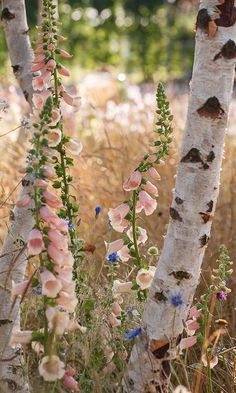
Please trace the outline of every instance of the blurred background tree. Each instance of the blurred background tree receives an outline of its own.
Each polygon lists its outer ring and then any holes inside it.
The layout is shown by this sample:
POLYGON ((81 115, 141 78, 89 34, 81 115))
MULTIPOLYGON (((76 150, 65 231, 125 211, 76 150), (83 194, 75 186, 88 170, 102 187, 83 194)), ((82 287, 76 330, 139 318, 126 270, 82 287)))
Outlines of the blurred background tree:
MULTIPOLYGON (((74 66, 89 70, 95 70, 113 67, 115 71, 132 74, 136 82, 153 79, 171 80, 189 77, 192 64, 193 52, 194 19, 198 0, 75 0, 59 0, 60 13, 63 24, 63 30, 68 39, 65 45, 66 49, 74 54, 74 66)), ((38 14, 38 8, 40 0, 26 0, 26 4, 28 16, 28 22, 30 26, 32 38, 34 37, 34 27, 37 22, 38 14)), ((0 58, 2 65, 7 56, 4 42, 2 41, 0 51, 0 58)))

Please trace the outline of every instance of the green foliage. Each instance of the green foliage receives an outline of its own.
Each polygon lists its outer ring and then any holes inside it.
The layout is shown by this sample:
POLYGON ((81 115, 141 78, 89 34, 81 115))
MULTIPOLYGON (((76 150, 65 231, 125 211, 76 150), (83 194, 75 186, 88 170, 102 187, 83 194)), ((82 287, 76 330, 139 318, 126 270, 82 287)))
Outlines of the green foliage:
MULTIPOLYGON (((61 19, 63 23, 63 32, 68 39, 65 45, 67 50, 74 53, 74 65, 89 69, 97 69, 109 64, 122 72, 135 73, 139 79, 157 79, 162 80, 185 77, 190 72, 192 63, 195 8, 194 6, 186 8, 186 4, 182 1, 146 0, 83 0, 79 2, 75 0, 59 0, 61 19)), ((34 26, 37 21, 38 11, 34 1, 26 0, 28 18, 32 36, 34 36, 34 26)))

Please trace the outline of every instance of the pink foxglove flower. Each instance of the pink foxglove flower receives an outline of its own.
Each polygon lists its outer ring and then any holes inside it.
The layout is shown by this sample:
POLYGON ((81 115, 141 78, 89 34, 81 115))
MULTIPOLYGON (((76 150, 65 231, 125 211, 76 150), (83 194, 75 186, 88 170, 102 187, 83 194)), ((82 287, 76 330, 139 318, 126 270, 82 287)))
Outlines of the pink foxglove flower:
POLYGON ((119 280, 114 280, 112 290, 114 296, 119 295, 125 293, 130 293, 131 291, 132 286, 132 282, 131 281, 127 282, 122 282, 119 280))
POLYGON ((106 243, 107 253, 108 255, 114 253, 118 251, 123 247, 124 243, 123 239, 119 239, 117 240, 116 240, 110 243, 106 243))
POLYGON ((146 215, 151 215, 155 210, 157 206, 157 204, 156 200, 151 197, 150 196, 146 191, 141 191, 139 194, 139 199, 136 206, 136 210, 138 213, 144 210, 146 215))
POLYGON ((194 306, 190 308, 189 313, 189 318, 194 318, 196 319, 201 316, 202 313, 200 309, 196 309, 198 308, 195 306, 194 306))
POLYGON ((56 174, 54 168, 52 168, 52 167, 48 165, 49 166, 45 166, 44 168, 44 172, 43 173, 46 178, 51 179, 55 178, 56 176, 56 174))
POLYGON ((29 344, 32 340, 32 331, 27 331, 15 330, 13 329, 9 345, 13 348, 15 348, 17 344, 22 344, 20 345, 29 344))
POLYGON ((41 93, 37 94, 33 94, 33 103, 36 109, 42 110, 48 98, 51 94, 51 91, 49 90, 43 90, 41 93))
POLYGON ((200 326, 198 322, 195 320, 189 319, 191 320, 186 321, 186 332, 191 336, 195 334, 196 330, 198 330, 200 326))
POLYGON ((63 378, 63 377, 65 373, 65 364, 61 361, 60 361, 59 357, 55 355, 50 355, 52 356, 47 356, 43 357, 39 366, 39 373, 43 378, 46 381, 51 382, 56 381, 59 379, 63 378))
POLYGON ((79 391, 78 382, 71 376, 66 373, 65 374, 63 379, 63 383, 65 387, 73 391, 73 392, 77 392, 79 391))
POLYGON ((140 172, 137 170, 136 169, 124 183, 123 187, 125 191, 129 191, 136 190, 140 185, 142 180, 142 176, 140 172))
POLYGON ((57 308, 48 306, 46 312, 46 316, 48 321, 48 325, 50 330, 53 330, 56 335, 63 335, 68 326, 69 320, 69 316, 66 312, 58 310, 57 308))
POLYGON ((48 253, 48 254, 52 259, 55 264, 59 265, 59 266, 63 264, 64 254, 63 252, 56 247, 51 243, 51 245, 50 243, 47 249, 48 253))
POLYGON ((62 207, 63 206, 61 200, 58 196, 51 192, 47 190, 45 190, 43 194, 43 195, 46 200, 47 205, 48 205, 53 208, 55 208, 57 209, 62 207))
POLYGON ((192 337, 182 338, 179 345, 180 349, 181 350, 189 348, 195 345, 197 341, 197 337, 195 336, 190 336, 192 337))
POLYGON ((46 63, 46 67, 45 65, 46 70, 51 71, 49 72, 53 71, 56 67, 56 61, 53 59, 51 59, 46 63))
POLYGON ((157 171, 154 167, 152 167, 148 169, 148 173, 150 177, 154 180, 160 180, 161 178, 158 172, 157 171))
POLYGON ((61 130, 59 128, 55 128, 53 129, 49 129, 47 133, 46 137, 48 144, 49 147, 55 147, 61 142, 62 136, 61 130))
POLYGON ((62 50, 60 48, 60 54, 62 57, 68 59, 66 58, 71 58, 74 56, 70 54, 66 51, 64 50, 62 50))
POLYGON ((116 315, 113 313, 112 312, 108 318, 109 322, 112 327, 116 327, 121 325, 121 320, 116 318, 116 315))
POLYGON ((60 68, 59 66, 57 70, 60 75, 69 77, 70 76, 70 72, 66 67, 62 66, 60 68))
MULTIPOLYGON (((137 243, 140 244, 140 243, 145 244, 145 243, 148 239, 147 232, 146 230, 140 227, 136 227, 137 229, 137 243)), ((133 230, 131 227, 127 232, 127 234, 131 241, 133 241, 133 230)))
POLYGON ((74 97, 70 95, 70 94, 65 91, 63 91, 62 94, 63 99, 66 103, 67 104, 71 106, 76 107, 80 106, 81 102, 81 98, 79 97, 74 97))
POLYGON ((128 225, 128 221, 124 219, 129 212, 130 209, 128 205, 129 204, 124 204, 124 203, 113 209, 109 209, 108 215, 110 220, 110 222, 113 228, 119 232, 123 232, 123 231, 128 225))
POLYGON ((27 290, 31 288, 29 280, 26 280, 19 283, 15 283, 12 279, 11 297, 14 298, 16 296, 21 296, 25 294, 27 290))
POLYGON ((62 234, 56 230, 52 229, 48 231, 48 237, 49 239, 58 250, 62 250, 64 251, 68 250, 68 241, 67 237, 62 234))
POLYGON ((41 77, 43 76, 38 76, 34 78, 33 77, 32 86, 35 91, 37 90, 42 91, 45 87, 45 83, 43 78, 41 77))
POLYGON ((45 270, 40 274, 42 285, 42 294, 49 297, 50 298, 56 298, 56 297, 62 288, 62 286, 61 281, 54 276, 50 271, 46 270, 45 270))
POLYGON ((119 253, 117 253, 121 261, 125 262, 129 260, 131 256, 130 253, 130 251, 127 245, 125 245, 117 252, 119 253))
POLYGON ((31 198, 29 194, 25 194, 25 195, 16 201, 16 206, 20 208, 22 208, 28 206, 32 199, 31 198))
POLYGON ((78 299, 75 297, 75 293, 74 296, 73 296, 64 291, 62 291, 61 290, 60 295, 56 300, 57 304, 64 308, 64 309, 70 313, 73 313, 78 303, 78 299))
POLYGON ((42 188, 47 188, 48 186, 48 182, 46 180, 37 178, 37 179, 34 180, 34 186, 42 188))
POLYGON ((119 304, 120 303, 114 302, 112 305, 112 310, 115 316, 120 316, 122 311, 122 309, 119 304))
POLYGON ((149 181, 147 181, 147 183, 143 185, 144 190, 150 193, 156 197, 158 197, 159 194, 158 191, 157 187, 152 183, 149 181))
POLYGON ((65 146, 65 147, 68 153, 73 155, 78 156, 80 155, 83 149, 83 146, 81 142, 80 141, 76 141, 72 139, 71 139, 63 145, 65 146))
POLYGON ((56 126, 60 119, 61 119, 61 115, 59 109, 55 108, 52 111, 51 115, 51 119, 50 126, 56 126))
MULTIPOLYGON (((218 358, 217 356, 213 356, 210 360, 209 365, 211 369, 215 367, 218 363, 218 358)), ((208 361, 206 355, 207 354, 203 354, 201 359, 204 366, 204 367, 208 367, 208 361)))
POLYGON ((156 267, 152 266, 151 266, 147 269, 143 269, 145 268, 140 269, 137 274, 136 279, 137 284, 140 286, 141 290, 147 289, 150 287, 154 277, 156 269, 156 267))
POLYGON ((45 58, 45 57, 44 53, 39 53, 41 54, 38 54, 32 62, 34 64, 40 63, 44 62, 45 58))
POLYGON ((29 235, 28 242, 28 251, 29 255, 38 255, 43 251, 45 247, 44 248, 43 236, 41 232, 37 229, 32 229, 29 235))
POLYGON ((45 64, 43 61, 42 63, 38 63, 33 65, 31 68, 31 72, 36 72, 43 69, 45 65, 45 64))

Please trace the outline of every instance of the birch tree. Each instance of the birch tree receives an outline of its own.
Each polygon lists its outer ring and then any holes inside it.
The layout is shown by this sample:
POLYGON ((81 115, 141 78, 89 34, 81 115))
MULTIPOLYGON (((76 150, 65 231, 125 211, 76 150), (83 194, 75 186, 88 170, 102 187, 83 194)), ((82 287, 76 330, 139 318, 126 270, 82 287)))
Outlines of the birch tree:
POLYGON ((123 381, 123 393, 140 393, 167 392, 171 370, 170 362, 175 359, 183 328, 183 322, 187 317, 199 279, 203 257, 210 237, 210 232, 219 190, 220 174, 224 145, 224 138, 226 130, 234 77, 236 50, 236 28, 235 23, 236 17, 235 0, 201 0, 197 21, 197 26, 195 56, 192 79, 190 87, 190 98, 186 124, 180 155, 180 161, 177 174, 175 190, 172 205, 170 209, 170 219, 162 253, 144 310, 142 326, 142 332, 133 348, 123 381))
MULTIPOLYGON (((8 387, 11 391, 24 393, 28 391, 27 385, 25 384, 20 365, 19 348, 13 349, 8 346, 9 341, 13 327, 19 324, 19 301, 16 301, 12 309, 12 300, 10 296, 12 281, 21 282, 24 276, 27 260, 24 246, 26 242, 29 232, 33 224, 30 210, 15 207, 11 213, 8 233, 4 242, 0 258, 0 296, 1 300, 0 313, 0 374, 1 388, 8 387)), ((1 17, 3 24, 9 53, 13 71, 17 79, 27 101, 31 106, 33 93, 32 84, 32 75, 31 71, 33 55, 28 34, 28 27, 26 17, 26 13, 24 0, 3 0, 1 17)), ((20 195, 20 199, 28 192, 32 182, 28 176, 22 179, 22 189, 20 195)))

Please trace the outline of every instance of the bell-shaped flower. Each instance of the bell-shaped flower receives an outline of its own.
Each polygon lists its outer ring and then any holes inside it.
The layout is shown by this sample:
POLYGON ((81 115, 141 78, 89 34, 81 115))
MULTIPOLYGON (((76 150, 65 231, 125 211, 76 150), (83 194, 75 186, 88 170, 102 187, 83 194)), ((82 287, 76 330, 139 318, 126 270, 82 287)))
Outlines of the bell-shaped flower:
POLYGON ((123 239, 120 239, 116 240, 110 243, 106 243, 105 241, 106 249, 107 249, 106 251, 108 255, 114 253, 118 251, 123 247, 124 243, 123 239))
POLYGON ((143 269, 145 268, 140 269, 137 274, 136 279, 137 284, 139 285, 142 290, 144 290, 150 287, 154 277, 156 269, 156 267, 152 266, 151 266, 147 269, 143 269))
POLYGON ((51 147, 56 147, 61 141, 62 137, 62 133, 60 129, 59 128, 55 128, 53 129, 49 129, 46 136, 48 146, 51 147))
MULTIPOLYGON (((148 239, 147 232, 146 230, 140 227, 136 227, 136 231, 137 243, 140 244, 140 243, 145 244, 145 243, 148 239)), ((127 232, 127 234, 131 241, 133 241, 133 230, 131 227, 127 232)))
POLYGON ((81 102, 81 97, 74 97, 70 95, 70 94, 65 91, 63 91, 62 94, 63 99, 65 102, 67 104, 71 106, 76 107, 80 106, 81 102))
POLYGON ((108 215, 112 226, 115 230, 120 229, 122 229, 117 232, 123 232, 124 229, 128 226, 128 222, 125 218, 129 212, 130 209, 128 204, 123 203, 117 207, 113 209, 114 208, 109 209, 108 215))
POLYGON ((42 294, 50 298, 56 298, 62 287, 61 281, 54 276, 50 271, 46 270, 45 270, 40 274, 42 285, 42 294))
POLYGON ((41 93, 37 94, 33 94, 33 103, 36 109, 42 110, 48 98, 51 94, 51 91, 49 90, 43 90, 41 93))
POLYGON ((57 70, 60 75, 69 77, 70 76, 70 72, 66 67, 62 66, 59 66, 57 70))
POLYGON ((141 212, 143 209, 146 215, 151 215, 155 210, 157 206, 157 204, 156 200, 151 197, 150 196, 146 191, 141 191, 139 194, 139 199, 137 203, 136 208, 137 213, 141 212))
POLYGON ((75 310, 76 306, 78 303, 78 299, 77 299, 75 294, 70 294, 64 291, 62 291, 61 290, 60 295, 56 300, 57 304, 61 306, 62 308, 70 313, 73 313, 75 310))
POLYGON ((65 374, 63 380, 63 382, 64 386, 74 392, 78 392, 79 390, 78 382, 71 376, 66 373, 65 374))
POLYGON ((37 229, 34 229, 30 231, 28 239, 28 244, 27 242, 28 247, 28 251, 29 255, 38 255, 43 251, 45 247, 44 248, 43 236, 41 231, 37 229))
POLYGON ((81 142, 80 141, 76 141, 71 138, 69 141, 64 144, 65 148, 68 153, 72 155, 79 156, 81 153, 83 149, 83 146, 81 142))
POLYGON ((57 247, 55 247, 53 243, 50 243, 47 248, 48 254, 51 258, 55 264, 59 265, 59 266, 63 264, 64 254, 64 252, 60 250, 59 251, 57 247))
POLYGON ((25 195, 21 197, 21 198, 16 201, 16 205, 18 208, 22 208, 28 206, 32 200, 29 194, 25 194, 25 195))
POLYGON ((110 324, 112 327, 116 327, 121 325, 121 320, 116 318, 116 315, 113 313, 111 313, 108 318, 108 320, 110 324))
POLYGON ((210 361, 209 362, 206 356, 206 354, 203 354, 201 359, 204 366, 205 367, 210 367, 210 369, 214 368, 218 363, 218 357, 216 356, 211 357, 210 361))
POLYGON ((125 262, 129 260, 131 256, 130 255, 130 251, 127 245, 125 245, 117 252, 118 256, 121 261, 125 262))
POLYGON ((146 184, 143 185, 144 190, 150 193, 156 197, 158 197, 159 194, 158 191, 157 187, 152 183, 149 181, 147 181, 146 184))
POLYGON ((43 378, 45 381, 49 382, 53 382, 63 378, 63 377, 65 373, 65 364, 60 360, 58 356, 54 355, 50 355, 42 358, 42 359, 39 366, 39 373, 43 378))
POLYGON ((69 316, 67 312, 62 311, 55 307, 52 307, 48 306, 46 310, 46 315, 48 322, 49 329, 54 331, 53 332, 57 335, 63 335, 68 326, 69 320, 69 316))
POLYGON ((68 240, 67 236, 66 236, 62 234, 56 230, 54 229, 50 229, 47 234, 49 239, 53 244, 54 246, 60 250, 66 251, 67 249, 68 251, 68 240))
POLYGON ((43 193, 43 195, 46 200, 47 205, 53 208, 55 208, 57 209, 62 207, 63 205, 61 200, 58 196, 51 192, 47 190, 46 189, 43 193))
POLYGON ((179 345, 181 351, 185 349, 189 348, 195 345, 197 341, 197 337, 195 336, 190 336, 192 337, 182 338, 179 345))
POLYGON ((130 293, 131 291, 132 286, 132 282, 131 281, 127 282, 122 282, 119 280, 114 280, 112 290, 114 296, 119 295, 125 293, 130 293))
POLYGON ((123 188, 125 191, 129 191, 136 190, 140 185, 142 180, 142 176, 140 172, 137 170, 135 171, 134 171, 124 183, 123 188))
POLYGON ((12 279, 11 297, 14 298, 16 296, 23 296, 26 292, 27 290, 31 288, 30 283, 30 281, 28 280, 23 281, 19 283, 15 283, 12 279))
POLYGON ((56 61, 53 59, 51 59, 46 63, 45 68, 45 69, 51 72, 56 68, 56 61))
POLYGON ((154 167, 150 167, 147 172, 148 172, 149 176, 154 180, 160 180, 161 178, 161 176, 160 175, 154 167))

